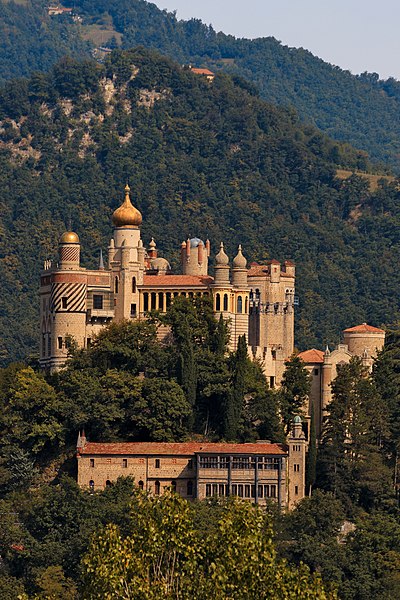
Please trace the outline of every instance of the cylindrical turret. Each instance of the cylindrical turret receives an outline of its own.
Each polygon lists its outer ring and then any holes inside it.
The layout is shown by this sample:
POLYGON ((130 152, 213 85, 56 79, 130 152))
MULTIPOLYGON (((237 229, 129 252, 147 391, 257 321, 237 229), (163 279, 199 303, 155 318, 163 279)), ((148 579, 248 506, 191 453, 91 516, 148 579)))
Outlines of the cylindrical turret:
POLYGON ((223 286, 230 285, 229 270, 229 258, 226 254, 224 250, 224 245, 222 241, 220 245, 220 250, 215 258, 215 269, 214 286, 223 286))
POLYGON ((385 331, 364 323, 363 324, 344 330, 344 342, 348 347, 349 352, 354 355, 363 358, 365 364, 371 367, 374 359, 379 351, 382 349, 385 341, 385 331))
POLYGON ((68 231, 61 236, 59 243, 59 268, 63 270, 72 270, 79 269, 80 265, 80 243, 78 235, 74 232, 68 231))
POLYGON ((188 275, 204 276, 208 274, 208 258, 207 253, 205 250, 203 241, 198 238, 187 239, 187 242, 182 242, 181 249, 181 265, 183 274, 188 275))
POLYGON ((241 245, 239 245, 237 254, 233 260, 232 281, 233 286, 241 288, 247 288, 248 283, 247 278, 247 267, 246 269, 247 262, 246 258, 242 255, 242 249, 241 245))

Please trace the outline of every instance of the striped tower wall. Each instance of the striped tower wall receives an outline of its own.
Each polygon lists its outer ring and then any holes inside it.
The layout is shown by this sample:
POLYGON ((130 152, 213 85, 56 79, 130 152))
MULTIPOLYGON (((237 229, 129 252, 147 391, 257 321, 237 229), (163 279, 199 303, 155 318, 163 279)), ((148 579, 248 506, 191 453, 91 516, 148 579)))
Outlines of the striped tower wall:
POLYGON ((50 308, 53 319, 51 335, 51 351, 50 369, 56 369, 63 365, 68 355, 68 339, 70 338, 77 343, 79 347, 84 347, 86 334, 86 309, 87 287, 87 275, 58 273, 54 275, 51 286, 50 303, 50 308))

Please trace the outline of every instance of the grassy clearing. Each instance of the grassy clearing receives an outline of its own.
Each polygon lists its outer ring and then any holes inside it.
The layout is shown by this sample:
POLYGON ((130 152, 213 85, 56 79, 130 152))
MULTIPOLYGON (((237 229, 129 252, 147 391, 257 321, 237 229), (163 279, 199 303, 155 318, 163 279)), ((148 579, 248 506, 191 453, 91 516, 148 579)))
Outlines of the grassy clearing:
POLYGON ((110 38, 115 37, 120 46, 122 42, 122 34, 116 31, 111 25, 95 24, 91 25, 83 25, 81 28, 81 37, 86 41, 90 41, 96 46, 101 46, 105 44, 110 38))
POLYGON ((395 177, 387 175, 365 173, 357 171, 353 171, 341 169, 336 170, 336 175, 338 179, 344 180, 350 177, 353 173, 360 177, 366 179, 369 183, 369 187, 372 192, 378 188, 378 181, 381 179, 391 182, 395 180, 395 177))

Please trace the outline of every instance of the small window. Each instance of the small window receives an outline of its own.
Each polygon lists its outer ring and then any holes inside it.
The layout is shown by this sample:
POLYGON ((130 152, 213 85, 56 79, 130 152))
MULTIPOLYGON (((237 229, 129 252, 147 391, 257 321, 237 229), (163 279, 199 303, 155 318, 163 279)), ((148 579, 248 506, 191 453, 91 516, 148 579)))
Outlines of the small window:
POLYGON ((132 293, 136 293, 136 277, 133 277, 132 280, 132 293))
POLYGON ((238 485, 234 484, 232 486, 232 495, 237 496, 237 486, 238 485))
POLYGON ((276 498, 276 485, 271 485, 271 496, 272 498, 276 498))
POLYGON ((210 497, 211 495, 211 484, 206 484, 206 497, 210 497))
POLYGON ((318 376, 319 374, 319 370, 320 369, 316 368, 314 370, 314 376, 318 376))
POLYGON ((93 298, 93 308, 99 310, 103 309, 103 295, 94 295, 93 298))
POLYGON ((259 498, 263 498, 263 487, 262 485, 258 485, 258 496, 259 498))
POLYGON ((298 487, 296 484, 295 489, 295 495, 298 495, 298 487))
POLYGON ((90 480, 89 483, 89 487, 91 492, 95 491, 94 490, 94 480, 90 480))
POLYGON ((174 480, 171 481, 171 486, 173 491, 176 492, 176 481, 174 480))
POLYGON ((271 389, 275 387, 275 378, 274 376, 270 376, 270 387, 271 389))
POLYGON ((216 296, 216 311, 220 311, 221 307, 220 294, 217 293, 216 296))
POLYGON ((136 317, 137 310, 136 309, 136 303, 132 303, 134 304, 131 304, 130 312, 130 316, 132 317, 136 317))
POLYGON ((160 459, 155 459, 155 468, 158 469, 160 468, 160 459))
POLYGON ((160 495, 160 483, 161 482, 157 481, 155 483, 155 493, 156 495, 160 495))
POLYGON ((142 490, 144 489, 144 483, 141 479, 138 483, 139 489, 142 490))
POLYGON ((122 466, 123 468, 127 468, 128 466, 128 461, 127 459, 123 459, 122 462, 122 466))
POLYGON ((66 297, 62 297, 62 307, 63 309, 67 309, 68 305, 68 298, 66 297))
POLYGON ((189 480, 187 483, 187 496, 193 496, 193 482, 189 480))
POLYGON ((243 304, 242 297, 240 296, 238 296, 237 301, 237 313, 241 314, 243 311, 243 304))
POLYGON ((93 468, 95 467, 95 461, 92 457, 90 460, 90 467, 93 468))
POLYGON ((58 349, 62 349, 63 345, 63 338, 61 337, 59 337, 57 338, 58 342, 58 349))
POLYGON ((225 312, 228 311, 228 295, 226 294, 224 294, 223 303, 223 309, 225 312))
POLYGON ((250 485, 245 485, 245 496, 246 498, 250 498, 250 485))
POLYGON ((193 459, 189 459, 188 462, 188 469, 193 469, 193 459))
POLYGON ((119 288, 119 281, 118 277, 115 277, 114 284, 114 291, 117 295, 118 294, 119 288))
POLYGON ((110 485, 112 485, 110 480, 106 480, 106 487, 108 488, 112 486, 110 485))

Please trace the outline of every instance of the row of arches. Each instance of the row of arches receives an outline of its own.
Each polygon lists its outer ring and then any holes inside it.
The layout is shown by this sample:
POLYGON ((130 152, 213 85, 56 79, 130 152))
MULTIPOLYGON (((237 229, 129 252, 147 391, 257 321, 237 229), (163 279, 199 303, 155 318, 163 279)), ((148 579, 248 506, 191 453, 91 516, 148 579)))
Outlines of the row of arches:
POLYGON ((192 299, 203 296, 208 296, 208 292, 194 292, 177 291, 173 292, 143 292, 143 312, 148 312, 154 310, 158 310, 164 313, 171 304, 176 297, 181 296, 192 299))
MULTIPOLYGON (((227 293, 221 294, 216 292, 215 297, 215 311, 218 312, 222 311, 225 312, 230 312, 229 307, 229 294, 227 293)), ((236 299, 235 312, 239 314, 248 314, 248 297, 246 296, 243 298, 240 294, 236 299)))

